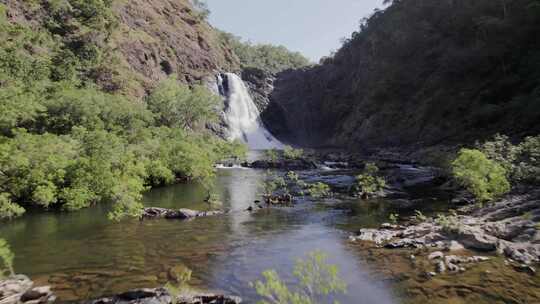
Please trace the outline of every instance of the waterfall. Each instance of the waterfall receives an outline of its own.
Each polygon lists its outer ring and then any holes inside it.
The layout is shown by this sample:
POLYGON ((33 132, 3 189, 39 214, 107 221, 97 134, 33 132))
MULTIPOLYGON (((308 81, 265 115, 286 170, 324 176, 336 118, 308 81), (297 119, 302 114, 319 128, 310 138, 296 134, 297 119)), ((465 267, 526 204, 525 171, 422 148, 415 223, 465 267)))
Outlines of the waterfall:
POLYGON ((225 112, 225 120, 228 126, 229 136, 229 140, 240 140, 246 143, 251 150, 259 150, 276 148, 280 148, 284 145, 276 139, 265 127, 260 118, 260 113, 250 95, 246 85, 238 75, 231 73, 226 73, 227 86, 225 91, 228 102, 225 112))

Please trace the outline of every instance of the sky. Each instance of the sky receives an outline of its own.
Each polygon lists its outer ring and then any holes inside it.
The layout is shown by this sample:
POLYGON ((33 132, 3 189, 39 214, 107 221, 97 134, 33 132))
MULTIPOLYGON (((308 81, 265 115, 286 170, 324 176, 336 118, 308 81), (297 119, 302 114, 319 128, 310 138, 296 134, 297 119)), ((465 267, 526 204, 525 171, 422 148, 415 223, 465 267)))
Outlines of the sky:
POLYGON ((340 48, 340 40, 344 37, 350 37, 351 33, 359 28, 359 23, 362 18, 371 14, 375 8, 382 7, 382 0, 206 0, 211 12, 209 20, 212 25, 220 29, 234 34, 255 43, 268 43, 285 46, 291 50, 300 52, 316 63, 321 58, 340 48))

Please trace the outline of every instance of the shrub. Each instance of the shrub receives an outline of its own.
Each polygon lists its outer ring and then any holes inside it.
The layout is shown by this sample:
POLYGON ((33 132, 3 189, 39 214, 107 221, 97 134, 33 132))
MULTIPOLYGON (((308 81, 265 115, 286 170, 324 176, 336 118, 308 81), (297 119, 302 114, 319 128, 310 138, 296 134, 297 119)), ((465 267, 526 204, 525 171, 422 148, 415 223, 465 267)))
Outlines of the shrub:
POLYGON ((260 303, 289 304, 303 304, 320 303, 324 302, 331 303, 330 296, 337 294, 346 292, 346 284, 339 276, 339 271, 336 265, 327 264, 327 255, 319 251, 315 251, 308 254, 306 259, 297 261, 293 273, 298 281, 297 286, 287 286, 280 278, 277 272, 273 270, 268 270, 262 273, 265 281, 258 281, 250 284, 263 299, 260 303))
POLYGON ((6 240, 2 239, 0 239, 0 279, 7 275, 14 275, 14 271, 13 266, 14 255, 11 251, 9 246, 6 240))
POLYGON ((506 193, 510 190, 510 185, 506 177, 506 170, 496 162, 487 158, 485 154, 478 150, 462 149, 458 154, 458 156, 452 164, 454 176, 458 182, 469 190, 476 198, 480 202, 490 201, 497 198, 506 193))
POLYGON ((301 54, 297 52, 292 52, 282 46, 276 46, 264 44, 260 44, 254 45, 249 42, 243 42, 241 38, 225 32, 220 32, 220 39, 226 44, 231 46, 234 52, 240 60, 240 62, 244 68, 254 68, 266 71, 272 73, 276 73, 293 68, 300 68, 309 65, 310 61, 301 54))
POLYGON ((298 184, 299 178, 298 174, 293 171, 289 171, 287 174, 287 178, 292 182, 296 184, 297 182, 298 184))
POLYGON ((389 219, 392 224, 396 225, 398 223, 399 219, 399 214, 393 213, 392 213, 389 215, 389 219))
POLYGON ((421 223, 426 221, 427 219, 427 218, 421 211, 417 210, 415 210, 415 215, 411 218, 417 223, 421 223))
POLYGON ((527 137, 520 143, 516 145, 512 144, 507 136, 498 134, 492 139, 481 144, 477 144, 478 148, 491 160, 495 161, 505 168, 508 177, 512 182, 540 183, 540 136, 532 137, 527 137))
POLYGON ((169 293, 172 297, 172 304, 179 303, 178 298, 184 294, 190 291, 189 281, 191 281, 192 274, 191 270, 185 267, 177 267, 172 268, 172 274, 174 278, 174 282, 168 282, 164 287, 169 293))
POLYGON ((367 163, 364 170, 362 174, 358 175, 356 178, 359 189, 362 196, 368 197, 376 193, 381 191, 386 185, 386 181, 382 177, 376 176, 380 169, 373 163, 367 163))
POLYGON ((327 184, 320 182, 317 183, 308 185, 308 191, 310 195, 314 198, 323 198, 329 196, 331 192, 330 193, 330 188, 327 184))
POLYGON ((10 198, 10 195, 6 193, 0 193, 0 220, 5 219, 11 219, 17 217, 21 215, 25 212, 25 209, 17 204, 12 202, 10 198))
POLYGON ((284 154, 283 154, 286 159, 290 159, 292 160, 299 159, 303 156, 304 152, 302 149, 295 149, 290 146, 286 146, 284 149, 284 154))
POLYGON ((442 231, 448 233, 459 233, 459 232, 461 228, 459 221, 456 214, 455 213, 447 216, 446 215, 438 214, 434 222, 440 226, 441 226, 442 231))
POLYGON ((279 158, 279 155, 277 150, 275 149, 267 149, 269 150, 265 150, 265 155, 266 159, 272 162, 276 162, 279 158))

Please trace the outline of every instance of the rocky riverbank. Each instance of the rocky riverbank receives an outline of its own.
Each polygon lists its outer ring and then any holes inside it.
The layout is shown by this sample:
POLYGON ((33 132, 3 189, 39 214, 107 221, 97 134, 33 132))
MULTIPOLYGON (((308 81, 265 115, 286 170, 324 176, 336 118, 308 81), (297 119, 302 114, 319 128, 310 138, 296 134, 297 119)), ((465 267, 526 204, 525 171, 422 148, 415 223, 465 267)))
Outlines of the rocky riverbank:
MULTIPOLYGON (((460 209, 458 214, 437 217, 419 222, 417 218, 412 220, 420 223, 401 225, 384 224, 378 229, 361 229, 357 234, 350 237, 352 242, 372 242, 382 247, 391 249, 402 248, 424 248, 432 250, 453 251, 466 249, 487 254, 499 254, 506 257, 506 262, 513 266, 516 270, 536 273, 536 266, 540 261, 540 230, 536 223, 540 218, 540 191, 536 190, 523 194, 515 194, 488 206, 482 207, 467 206, 460 209)), ((444 268, 459 269, 453 267, 453 263, 446 263, 444 268)))
POLYGON ((51 303, 55 301, 56 297, 52 292, 50 286, 40 286, 42 287, 35 286, 34 282, 24 275, 14 275, 4 279, 0 279, 0 304, 36 304, 51 303))
POLYGON ((184 292, 180 294, 174 295, 165 288, 157 288, 155 289, 140 289, 127 292, 110 297, 103 298, 86 302, 85 304, 240 304, 243 300, 238 297, 206 293, 184 292))

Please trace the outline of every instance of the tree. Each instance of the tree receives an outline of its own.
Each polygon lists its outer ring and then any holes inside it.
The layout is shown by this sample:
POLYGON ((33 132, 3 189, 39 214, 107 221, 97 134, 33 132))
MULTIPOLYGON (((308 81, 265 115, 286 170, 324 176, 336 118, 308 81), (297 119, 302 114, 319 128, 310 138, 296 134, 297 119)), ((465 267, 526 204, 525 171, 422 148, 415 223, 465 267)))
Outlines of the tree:
POLYGON ((160 84, 147 99, 148 107, 157 117, 159 124, 171 127, 180 127, 186 129, 192 130, 199 124, 206 122, 211 122, 217 119, 217 108, 220 99, 206 88, 202 86, 194 86, 191 90, 188 86, 178 83, 173 76, 160 84))
POLYGON ((510 185, 506 177, 506 171, 501 165, 494 161, 487 158, 485 154, 478 150, 466 149, 461 149, 458 156, 452 164, 454 176, 458 182, 469 190, 476 198, 481 203, 495 199, 506 193, 510 190, 510 185))

